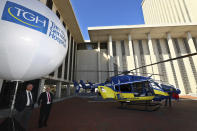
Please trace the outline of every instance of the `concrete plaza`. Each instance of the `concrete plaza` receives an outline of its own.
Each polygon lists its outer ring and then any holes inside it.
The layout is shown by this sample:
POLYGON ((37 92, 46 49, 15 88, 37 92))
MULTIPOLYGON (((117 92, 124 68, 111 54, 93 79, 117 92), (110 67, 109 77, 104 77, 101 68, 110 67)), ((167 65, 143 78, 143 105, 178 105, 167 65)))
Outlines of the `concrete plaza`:
POLYGON ((48 124, 48 127, 40 129, 37 128, 37 122, 39 114, 39 110, 35 109, 32 116, 31 121, 30 131, 90 131, 103 131, 108 130, 106 131, 113 130, 131 130, 135 131, 147 130, 163 131, 176 130, 182 131, 183 130, 191 131, 197 129, 197 101, 189 99, 182 99, 178 102, 173 102, 173 108, 165 107, 161 107, 159 110, 151 112, 136 110, 130 106, 126 109, 121 109, 119 103, 113 102, 104 102, 100 101, 97 102, 90 99, 82 98, 72 98, 67 100, 60 102, 54 104, 48 124))
POLYGON ((37 107, 33 112, 31 119, 30 127, 29 131, 109 131, 113 130, 122 131, 141 131, 145 130, 158 131, 158 130, 163 131, 179 130, 180 131, 195 131, 197 128, 197 101, 189 99, 180 99, 180 102, 173 101, 173 105, 171 108, 162 106, 159 110, 151 112, 140 110, 133 106, 129 106, 125 109, 120 108, 120 104, 116 102, 112 101, 95 101, 91 99, 83 98, 71 98, 60 102, 54 103, 52 110, 51 115, 48 122, 48 127, 43 128, 39 129, 37 125, 38 123, 39 111, 37 107))

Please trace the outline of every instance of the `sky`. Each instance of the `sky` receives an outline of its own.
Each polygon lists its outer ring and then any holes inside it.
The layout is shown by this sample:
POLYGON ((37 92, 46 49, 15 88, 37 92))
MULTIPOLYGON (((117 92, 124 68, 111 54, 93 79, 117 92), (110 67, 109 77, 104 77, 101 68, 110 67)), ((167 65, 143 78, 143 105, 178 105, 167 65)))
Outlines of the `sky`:
POLYGON ((87 27, 104 26, 125 25, 131 25, 144 24, 144 20, 141 5, 142 0, 71 0, 72 5, 77 19, 84 38, 85 40, 89 40, 88 30, 87 27))

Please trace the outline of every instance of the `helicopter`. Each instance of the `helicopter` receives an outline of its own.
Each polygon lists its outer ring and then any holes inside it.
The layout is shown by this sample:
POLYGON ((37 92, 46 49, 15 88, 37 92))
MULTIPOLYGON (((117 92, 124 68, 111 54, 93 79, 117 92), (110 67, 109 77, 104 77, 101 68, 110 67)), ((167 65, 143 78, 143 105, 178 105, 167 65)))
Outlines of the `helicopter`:
MULTIPOLYGON (((180 90, 172 85, 166 83, 160 82, 157 81, 151 78, 154 75, 158 75, 162 76, 159 74, 152 74, 148 77, 144 76, 130 75, 129 74, 133 73, 134 75, 134 70, 137 74, 137 70, 145 68, 149 66, 151 66, 167 62, 185 58, 190 56, 197 55, 197 53, 193 53, 191 54, 182 56, 174 58, 172 58, 162 61, 154 63, 148 65, 144 65, 140 67, 133 69, 129 71, 123 71, 122 73, 109 78, 105 83, 100 83, 95 85, 94 87, 97 88, 103 99, 114 99, 122 104, 121 105, 121 106, 126 103, 127 104, 132 104, 149 106, 153 106, 162 105, 159 103, 153 103, 156 102, 160 102, 164 100, 179 99, 179 95, 181 92, 180 90)), ((114 70, 112 71, 87 71, 90 72, 119 72, 118 70, 114 70)), ((141 74, 145 74, 147 75, 151 73, 146 73, 138 72, 141 74)), ((88 72, 86 71, 79 71, 82 72, 88 72)))
POLYGON ((174 87, 173 85, 160 83, 155 80, 152 79, 151 76, 147 77, 144 76, 130 75, 121 74, 121 75, 114 76, 109 79, 102 85, 98 86, 99 93, 100 93, 103 99, 113 99, 121 103, 121 107, 124 107, 125 104, 130 105, 141 105, 146 107, 149 106, 154 106, 158 108, 161 104, 159 102, 166 100, 170 98, 174 99, 178 99, 178 95, 182 92, 179 89, 174 87))

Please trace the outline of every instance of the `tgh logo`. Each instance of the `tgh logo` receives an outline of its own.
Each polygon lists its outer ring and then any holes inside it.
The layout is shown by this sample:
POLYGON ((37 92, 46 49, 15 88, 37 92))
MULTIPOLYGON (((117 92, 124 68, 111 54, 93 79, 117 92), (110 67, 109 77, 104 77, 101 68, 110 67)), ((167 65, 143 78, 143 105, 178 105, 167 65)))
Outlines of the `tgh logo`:
POLYGON ((42 15, 36 12, 25 7, 9 1, 7 1, 3 12, 2 19, 3 20, 4 20, 18 24, 22 25, 26 27, 31 28, 35 30, 39 31, 45 34, 46 34, 48 29, 49 19, 42 15))

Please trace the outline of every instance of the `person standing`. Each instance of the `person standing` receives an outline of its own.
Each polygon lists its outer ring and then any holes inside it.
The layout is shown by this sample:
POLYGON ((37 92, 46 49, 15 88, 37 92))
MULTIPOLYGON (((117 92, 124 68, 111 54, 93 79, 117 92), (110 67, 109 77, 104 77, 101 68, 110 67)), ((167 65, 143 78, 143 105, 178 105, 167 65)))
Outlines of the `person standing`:
POLYGON ((15 108, 17 112, 15 118, 26 131, 28 128, 28 123, 32 113, 32 111, 34 107, 34 98, 32 92, 31 92, 33 88, 33 85, 31 84, 27 84, 26 89, 25 91, 24 91, 17 97, 15 105, 15 108))
POLYGON ((168 97, 165 101, 165 105, 166 107, 168 103, 170 108, 172 105, 172 104, 171 100, 172 102, 171 98, 172 100, 173 88, 170 88, 170 91, 168 92, 169 96, 168 97))
POLYGON ((50 89, 51 88, 47 87, 45 92, 41 93, 38 100, 38 104, 40 107, 40 114, 38 123, 38 127, 41 128, 44 126, 46 127, 47 125, 47 123, 50 113, 53 101, 53 95, 50 91, 50 89))

